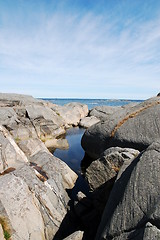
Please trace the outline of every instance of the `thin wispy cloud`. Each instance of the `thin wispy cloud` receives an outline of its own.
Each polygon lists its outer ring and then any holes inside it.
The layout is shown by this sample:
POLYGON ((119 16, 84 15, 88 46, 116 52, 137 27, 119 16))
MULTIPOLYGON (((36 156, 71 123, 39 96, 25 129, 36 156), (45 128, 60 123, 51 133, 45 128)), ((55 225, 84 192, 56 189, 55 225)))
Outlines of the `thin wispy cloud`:
POLYGON ((22 0, 23 5, 14 16, 14 19, 5 13, 1 19, 0 30, 0 68, 1 90, 10 92, 19 84, 24 92, 37 96, 49 97, 98 97, 145 98, 159 91, 160 83, 159 79, 160 73, 160 48, 159 44, 160 40, 160 16, 156 15, 153 17, 145 19, 131 15, 126 18, 119 15, 113 17, 113 11, 109 11, 101 13, 94 11, 85 11, 82 15, 80 6, 73 11, 60 11, 59 9, 48 13, 45 8, 40 8, 37 13, 27 11, 27 19, 22 18, 22 14, 25 5, 22 0))

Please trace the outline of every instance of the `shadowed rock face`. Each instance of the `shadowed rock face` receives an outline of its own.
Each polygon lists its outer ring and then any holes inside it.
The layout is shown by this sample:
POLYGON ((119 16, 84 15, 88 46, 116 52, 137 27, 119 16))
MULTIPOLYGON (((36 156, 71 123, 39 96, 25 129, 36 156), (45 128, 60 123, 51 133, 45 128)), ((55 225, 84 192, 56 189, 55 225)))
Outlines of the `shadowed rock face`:
POLYGON ((124 163, 133 160, 139 153, 139 151, 137 150, 126 148, 113 147, 108 149, 104 152, 100 158, 92 162, 88 168, 86 169, 85 176, 88 182, 91 189, 91 190, 95 190, 96 189, 105 183, 107 184, 108 181, 115 178, 120 169, 124 163))
POLYGON ((138 240, 143 239, 159 239, 160 235, 160 218, 159 214, 160 210, 160 201, 159 197, 160 187, 160 177, 159 173, 160 163, 160 140, 152 144, 134 160, 132 162, 121 175, 114 185, 103 215, 96 238, 96 240, 105 239, 112 239, 116 240, 127 239, 134 239, 138 240))
POLYGON ((160 134, 160 102, 159 97, 155 97, 145 101, 133 107, 129 108, 125 108, 112 114, 106 121, 98 123, 95 125, 90 127, 84 134, 82 138, 82 146, 87 154, 93 159, 97 159, 104 150, 110 147, 116 147, 114 146, 133 148, 141 151, 151 144, 154 140, 159 138, 160 134))

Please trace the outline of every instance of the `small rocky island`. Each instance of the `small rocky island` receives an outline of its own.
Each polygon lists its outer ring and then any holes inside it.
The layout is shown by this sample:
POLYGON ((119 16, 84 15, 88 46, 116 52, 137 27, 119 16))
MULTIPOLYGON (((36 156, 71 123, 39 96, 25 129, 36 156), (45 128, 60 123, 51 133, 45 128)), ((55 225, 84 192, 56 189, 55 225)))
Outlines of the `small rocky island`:
POLYGON ((160 179, 160 94, 141 103, 130 104, 120 107, 110 107, 106 106, 96 107, 88 112, 88 106, 78 103, 72 103, 61 106, 29 96, 14 94, 6 94, 0 93, 0 239, 21 240, 93 240, 119 240, 132 239, 139 240, 160 239, 160 211, 159 207, 160 179), (90 186, 90 196, 85 196, 83 192, 78 192, 76 200, 71 199, 69 193, 75 185, 78 176, 61 160, 52 155, 50 149, 65 149, 69 146, 64 136, 67 128, 79 126, 87 128, 82 138, 82 146, 85 151, 85 156, 81 163, 84 176, 90 186))

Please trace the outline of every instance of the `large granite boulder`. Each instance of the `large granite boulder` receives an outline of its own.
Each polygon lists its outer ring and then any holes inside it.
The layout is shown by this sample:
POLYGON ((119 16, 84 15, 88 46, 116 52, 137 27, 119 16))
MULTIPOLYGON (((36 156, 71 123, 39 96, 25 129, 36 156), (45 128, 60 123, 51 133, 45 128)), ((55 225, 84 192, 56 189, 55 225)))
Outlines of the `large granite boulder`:
POLYGON ((65 124, 64 120, 52 110, 48 107, 32 105, 28 106, 26 106, 27 115, 30 120, 35 128, 37 134, 40 139, 45 142, 46 140, 55 138, 59 136, 64 134, 65 132, 64 126, 65 124))
POLYGON ((52 107, 52 111, 53 109, 57 114, 57 115, 61 116, 64 120, 66 124, 70 125, 77 126, 80 120, 88 115, 88 106, 84 104, 73 102, 71 103, 66 104, 63 106, 56 106, 52 107))
POLYGON ((52 240, 54 235, 55 235, 61 224, 61 223, 67 212, 67 207, 66 207, 69 200, 68 196, 62 185, 61 179, 59 176, 59 181, 55 181, 56 177, 51 179, 49 178, 48 173, 43 171, 42 168, 37 165, 33 165, 32 167, 25 165, 25 166, 18 170, 14 172, 14 175, 22 179, 27 185, 30 190, 35 196, 38 202, 39 208, 40 213, 42 217, 44 226, 44 231, 46 238, 44 239, 50 239, 52 240))
POLYGON ((125 170, 119 177, 114 185, 108 201, 97 233, 96 240, 105 239, 115 239, 113 240, 132 239, 139 240, 146 239, 160 239, 160 201, 159 197, 160 187, 160 177, 159 173, 160 163, 160 140, 150 145, 145 151, 138 155, 125 170))
POLYGON ((0 107, 12 107, 17 106, 26 105, 30 103, 32 104, 33 103, 39 103, 40 101, 36 99, 31 96, 22 94, 8 93, 0 93, 0 107))
POLYGON ((90 110, 89 112, 89 116, 93 116, 101 120, 102 121, 104 121, 108 119, 109 116, 113 114, 120 111, 121 110, 130 108, 137 105, 137 102, 131 102, 133 103, 126 104, 122 106, 97 106, 90 110))
POLYGON ((90 110, 89 115, 89 116, 93 116, 101 120, 102 121, 106 120, 109 116, 118 111, 121 109, 121 106, 98 106, 94 107, 94 108, 90 110))
POLYGON ((88 182, 91 189, 92 190, 98 189, 101 185, 105 184, 112 179, 113 179, 114 182, 115 177, 126 160, 127 161, 134 159, 139 153, 139 151, 134 149, 115 147, 113 147, 108 149, 104 152, 100 158, 92 162, 88 168, 86 169, 85 176, 88 182))
POLYGON ((110 147, 116 147, 114 146, 133 148, 141 151, 147 148, 155 139, 159 138, 160 134, 160 102, 159 97, 155 97, 147 100, 135 106, 127 108, 124 108, 110 115, 106 121, 98 123, 94 125, 87 129, 82 138, 82 146, 87 154, 93 159, 97 159, 104 150, 110 147))
POLYGON ((38 99, 36 99, 29 95, 20 94, 8 93, 0 93, 0 107, 10 107, 21 106, 25 105, 23 106, 30 104, 39 104, 37 105, 41 104, 41 105, 45 104, 45 101, 38 99))

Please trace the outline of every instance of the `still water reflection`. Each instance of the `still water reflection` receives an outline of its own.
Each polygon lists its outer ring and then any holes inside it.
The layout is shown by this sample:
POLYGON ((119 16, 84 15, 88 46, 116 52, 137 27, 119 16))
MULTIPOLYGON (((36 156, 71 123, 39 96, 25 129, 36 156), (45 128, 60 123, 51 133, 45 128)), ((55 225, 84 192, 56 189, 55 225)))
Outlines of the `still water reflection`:
POLYGON ((84 151, 81 146, 81 139, 85 129, 77 127, 73 127, 75 128, 68 129, 66 133, 66 139, 67 139, 69 144, 69 148, 68 150, 64 150, 56 149, 53 154, 57 157, 64 161, 71 169, 77 173, 79 177, 73 190, 72 191, 72 197, 75 198, 75 196, 78 191, 82 191, 83 192, 87 195, 89 190, 88 185, 84 179, 81 175, 81 160, 83 159, 84 155, 84 151))

